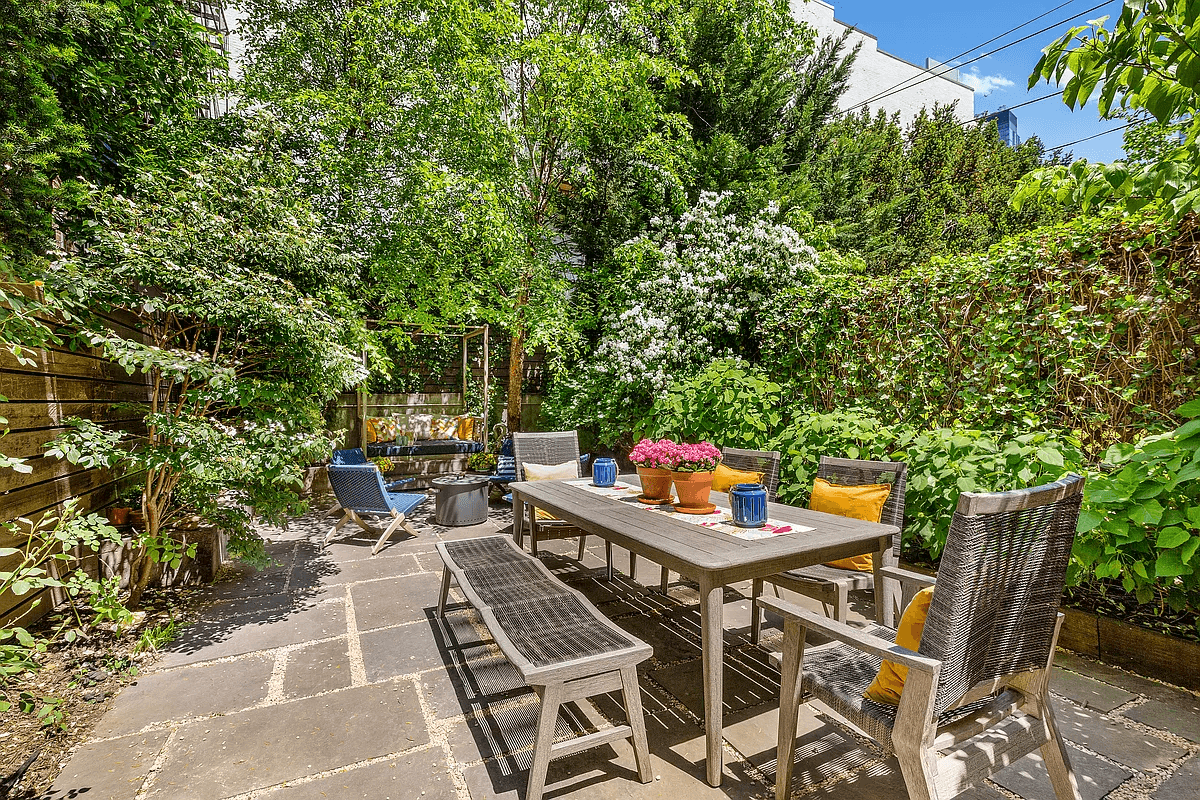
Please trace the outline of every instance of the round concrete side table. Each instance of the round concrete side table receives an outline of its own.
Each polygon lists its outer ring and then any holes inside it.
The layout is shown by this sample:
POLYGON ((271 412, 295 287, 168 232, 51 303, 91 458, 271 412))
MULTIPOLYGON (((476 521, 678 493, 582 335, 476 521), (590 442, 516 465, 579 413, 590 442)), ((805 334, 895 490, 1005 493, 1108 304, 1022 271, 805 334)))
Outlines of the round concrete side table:
POLYGON ((481 524, 488 518, 488 494, 489 482, 486 476, 459 475, 435 478, 430 482, 437 491, 435 502, 435 520, 437 524, 445 526, 465 526, 481 524))

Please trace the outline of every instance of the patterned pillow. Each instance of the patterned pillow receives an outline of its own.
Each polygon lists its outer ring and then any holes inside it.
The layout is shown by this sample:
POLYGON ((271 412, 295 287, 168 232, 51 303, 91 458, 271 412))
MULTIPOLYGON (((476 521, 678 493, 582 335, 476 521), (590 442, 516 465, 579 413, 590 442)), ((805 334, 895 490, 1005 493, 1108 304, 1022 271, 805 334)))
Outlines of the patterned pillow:
POLYGON ((455 435, 457 439, 465 441, 473 441, 477 423, 481 423, 482 419, 468 414, 464 414, 456 417, 457 423, 456 433, 455 435))
POLYGON ((442 441, 454 438, 458 425, 458 417, 438 415, 432 418, 430 439, 442 441))
POLYGON ((392 437, 390 430, 388 418, 378 417, 368 417, 366 420, 366 440, 367 444, 384 441, 389 441, 392 437))
POLYGON ((411 436, 413 440, 427 440, 431 438, 431 428, 433 416, 429 414, 413 414, 408 416, 406 431, 411 436))

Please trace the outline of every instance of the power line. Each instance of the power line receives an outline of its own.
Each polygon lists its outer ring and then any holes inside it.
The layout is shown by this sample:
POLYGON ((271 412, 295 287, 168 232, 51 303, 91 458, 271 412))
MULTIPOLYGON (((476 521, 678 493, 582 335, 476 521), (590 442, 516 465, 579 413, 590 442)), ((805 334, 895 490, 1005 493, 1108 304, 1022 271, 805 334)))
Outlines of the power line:
MULTIPOLYGON (((994 37, 982 43, 951 57, 937 66, 942 66, 990 44, 1010 34, 1059 10, 1076 0, 1066 0, 1063 3, 994 37)), ((902 86, 912 80, 925 73, 931 72, 934 68, 930 67, 917 75, 903 80, 899 83, 884 89, 875 95, 863 101, 861 105, 872 102, 882 94, 902 86)))
POLYGON ((1065 148, 1114 132, 1128 128, 1139 123, 1139 120, 1134 120, 1123 125, 1104 131, 1063 144, 1050 149, 1051 151, 1065 148))
MULTIPOLYGON (((990 116, 994 114, 998 114, 1003 111, 1007 110, 1009 111, 1036 103, 1048 99, 1062 95, 1065 90, 1060 90, 1055 92, 1011 106, 1006 106, 1001 108, 994 112, 985 112, 984 116, 990 116)), ((967 122, 978 120, 978 116, 974 119, 967 122)))
MULTIPOLYGON (((959 65, 955 69, 967 66, 1010 47, 1040 35, 1058 26, 1108 5, 1107 0, 1090 8, 1054 23, 993 50, 983 53, 959 65)), ((887 97, 905 90, 913 88, 936 77, 942 77, 945 73, 933 73, 921 80, 877 96, 871 100, 863 101, 841 113, 847 114, 867 104, 887 97)))

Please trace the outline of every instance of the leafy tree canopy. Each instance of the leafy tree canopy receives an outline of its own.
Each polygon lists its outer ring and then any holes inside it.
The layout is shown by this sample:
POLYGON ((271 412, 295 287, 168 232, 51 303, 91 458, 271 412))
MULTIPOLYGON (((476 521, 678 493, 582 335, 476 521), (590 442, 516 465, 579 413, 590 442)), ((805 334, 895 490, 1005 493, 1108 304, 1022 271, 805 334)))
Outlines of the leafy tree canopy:
POLYGON ((1046 48, 1028 82, 1031 88, 1042 79, 1064 84, 1063 100, 1070 108, 1080 108, 1095 94, 1101 119, 1152 117, 1160 125, 1178 125, 1183 135, 1171 146, 1162 146, 1153 158, 1103 164, 1090 164, 1081 159, 1068 167, 1058 166, 1031 174, 1014 195, 1013 203, 1019 207, 1040 194, 1084 210, 1109 203, 1121 203, 1131 211, 1158 200, 1174 218, 1200 209, 1200 47, 1200 0, 1128 0, 1112 28, 1106 28, 1107 17, 1072 29, 1046 48))

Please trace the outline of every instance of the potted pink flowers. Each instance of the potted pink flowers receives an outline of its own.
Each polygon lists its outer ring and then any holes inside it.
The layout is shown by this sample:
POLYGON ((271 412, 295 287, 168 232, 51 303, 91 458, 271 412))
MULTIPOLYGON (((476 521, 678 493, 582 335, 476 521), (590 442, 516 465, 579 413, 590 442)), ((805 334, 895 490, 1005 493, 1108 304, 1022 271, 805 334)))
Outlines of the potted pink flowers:
POLYGON ((671 502, 670 490, 672 479, 672 471, 678 463, 677 451, 680 446, 673 441, 666 439, 655 441, 643 439, 634 446, 629 455, 630 461, 636 465, 642 489, 638 500, 646 504, 659 505, 671 502))
POLYGON ((697 443, 677 445, 675 450, 676 460, 672 477, 680 500, 675 506, 676 511, 686 513, 703 514, 710 513, 716 509, 709 501, 713 480, 713 472, 721 460, 721 453, 719 449, 707 441, 697 443))

